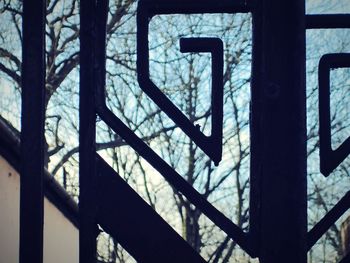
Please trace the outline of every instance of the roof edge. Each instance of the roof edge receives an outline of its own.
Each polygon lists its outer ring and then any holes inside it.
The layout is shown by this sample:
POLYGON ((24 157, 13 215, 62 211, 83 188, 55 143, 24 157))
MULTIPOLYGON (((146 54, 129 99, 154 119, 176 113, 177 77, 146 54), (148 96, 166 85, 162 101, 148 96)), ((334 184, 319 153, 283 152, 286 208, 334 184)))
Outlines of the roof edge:
MULTIPOLYGON (((62 213, 75 227, 79 228, 79 223, 78 216, 79 212, 78 205, 76 202, 66 191, 54 178, 45 168, 44 175, 44 191, 45 197, 57 207, 62 213)), ((0 115, 0 155, 3 156, 18 173, 20 176, 20 132, 13 127, 9 122, 0 115)))

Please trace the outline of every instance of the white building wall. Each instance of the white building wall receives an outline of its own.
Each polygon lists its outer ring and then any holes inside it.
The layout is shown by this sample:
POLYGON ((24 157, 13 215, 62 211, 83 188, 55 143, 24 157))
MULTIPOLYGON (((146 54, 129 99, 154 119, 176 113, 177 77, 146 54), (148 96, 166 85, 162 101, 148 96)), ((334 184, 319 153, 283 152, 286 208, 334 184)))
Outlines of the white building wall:
MULTIPOLYGON (((0 263, 17 263, 19 260, 19 206, 20 180, 19 176, 15 169, 0 155, 0 263)), ((79 234, 78 230, 52 203, 45 198, 44 201, 44 263, 78 263, 78 247, 79 243, 78 238, 79 234)))

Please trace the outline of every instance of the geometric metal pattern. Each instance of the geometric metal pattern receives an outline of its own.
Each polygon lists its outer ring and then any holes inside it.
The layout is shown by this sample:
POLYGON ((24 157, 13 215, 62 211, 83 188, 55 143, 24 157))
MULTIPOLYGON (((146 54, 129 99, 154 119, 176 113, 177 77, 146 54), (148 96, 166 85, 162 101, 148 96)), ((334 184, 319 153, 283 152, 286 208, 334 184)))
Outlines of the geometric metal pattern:
MULTIPOLYGON (((99 117, 116 133, 122 138, 151 165, 176 189, 181 193, 195 206, 231 238, 243 249, 252 256, 255 254, 251 247, 247 234, 218 210, 196 190, 175 170, 155 152, 117 117, 107 106, 105 100, 105 37, 105 25, 100 21, 104 21, 107 16, 107 5, 105 9, 101 8, 97 8, 96 36, 95 39, 96 43, 95 48, 97 52, 96 56, 95 67, 97 78, 95 87, 96 101, 96 111, 99 117)), ((221 64, 222 56, 222 48, 216 48, 221 43, 216 39, 184 39, 180 40, 183 51, 187 52, 191 50, 197 51, 212 51, 213 66, 215 70, 221 64), (193 48, 194 43, 202 44, 193 48)), ((187 10, 187 12, 195 10, 194 7, 201 7, 197 12, 202 9, 201 2, 196 2, 196 5, 192 5, 193 1, 186 1, 179 11, 187 10), (190 10, 186 8, 190 5, 190 10)), ((214 98, 221 97, 220 90, 213 92, 214 98)), ((139 11, 145 2, 149 3, 153 1, 139 1, 139 11)), ((230 4, 232 10, 238 10, 237 4, 230 4)), ((148 54, 148 46, 146 51, 141 51, 142 54, 148 54)), ((155 87, 158 95, 162 94, 159 89, 155 87)), ((213 11, 224 11, 215 7, 213 11)), ((164 2, 160 2, 157 7, 163 6, 164 2)), ((141 66, 142 70, 147 71, 146 67, 141 66)), ((215 112, 219 112, 219 116, 221 109, 216 109, 215 112)), ((140 63, 138 59, 138 70, 140 67, 140 63)), ((239 5, 239 10, 244 9, 239 5)), ((138 12, 137 18, 141 19, 138 12)), ((138 46, 138 52, 140 52, 140 46, 138 46)), ((220 72, 214 74, 223 75, 220 72)), ((214 77, 220 80, 221 77, 214 77)), ((140 60, 144 63, 144 59, 140 60)), ((219 106, 223 104, 219 102, 219 106)))
MULTIPOLYGON (((211 157, 216 166, 221 159, 222 151, 223 115, 223 46, 223 42, 218 38, 180 38, 180 51, 184 53, 187 52, 210 52, 212 57, 212 82, 211 105, 212 111, 211 124, 211 135, 204 138, 208 141, 204 150, 208 155, 211 154, 211 157)), ((199 133, 199 126, 195 127, 199 133)), ((195 130, 193 134, 195 134, 195 130)))
MULTIPOLYGON (((108 14, 108 0, 86 0, 80 2, 80 123, 79 131, 80 185, 79 208, 80 262, 89 263, 96 262, 96 240, 98 223, 124 241, 125 245, 140 262, 185 262, 181 257, 197 262, 204 262, 167 224, 136 195, 96 153, 96 114, 157 170, 182 194, 249 254, 260 259, 262 263, 283 262, 306 263, 306 252, 350 206, 350 193, 345 195, 310 232, 306 234, 306 175, 305 82, 302 66, 305 61, 304 29, 321 28, 350 28, 350 15, 309 15, 302 17, 305 13, 303 0, 288 1, 268 0, 257 1, 233 0, 180 0, 176 1, 154 0, 140 0, 137 14, 138 32, 137 60, 138 77, 141 87, 217 165, 221 158, 222 121, 222 45, 218 39, 181 39, 180 44, 182 52, 212 52, 212 70, 218 83, 213 79, 212 102, 212 134, 205 138, 149 79, 148 52, 148 23, 152 16, 162 14, 221 13, 253 12, 253 55, 251 133, 251 168, 250 224, 250 229, 247 234, 213 206, 116 116, 107 107, 105 101, 105 90, 106 22, 108 14), (137 243, 137 237, 129 236, 128 223, 135 222, 138 216, 145 220, 135 227, 146 242, 151 239, 156 243, 145 250, 137 243), (126 196, 137 209, 133 211, 122 198, 126 196), (170 253, 163 241, 168 238, 171 243, 170 253), (118 223, 119 211, 124 211, 126 216, 118 223), (161 230, 158 236, 147 238, 157 232, 158 225, 161 230), (148 229, 146 221, 156 223, 148 229), (118 211, 107 212, 117 206, 118 211), (144 217, 136 212, 143 210, 144 217), (285 143, 286 133, 289 138, 285 143)), ((42 262, 42 235, 43 197, 42 192, 44 115, 43 98, 45 89, 44 34, 45 0, 32 1, 25 0, 23 12, 23 93, 22 128, 21 215, 20 262, 42 262)), ((320 148, 322 173, 326 176, 349 155, 350 143, 349 137, 337 150, 331 150, 329 72, 331 68, 350 67, 350 54, 327 54, 320 60, 320 148)), ((341 262, 349 262, 348 254, 341 262)))
POLYGON ((334 151, 331 146, 331 129, 330 106, 330 70, 332 69, 350 67, 350 54, 340 53, 338 54, 327 54, 322 56, 319 63, 319 70, 318 74, 319 80, 319 104, 320 148, 320 169, 324 176, 328 176, 350 153, 350 136, 336 149, 334 151))
MULTIPOLYGON (((318 81, 319 79, 319 128, 320 150, 320 171, 324 176, 328 176, 350 153, 350 138, 347 138, 337 149, 333 150, 331 144, 331 129, 330 106, 330 70, 332 69, 350 67, 350 54, 344 53, 340 53, 336 54, 326 54, 321 57, 319 64, 318 81)), ((350 190, 307 234, 307 246, 309 250, 326 232, 350 207, 350 190)), ((350 14, 329 14, 325 15, 307 15, 305 20, 306 24, 306 29, 325 29, 350 28, 350 14)), ((350 253, 349 253, 338 263, 347 263, 350 259, 350 253)))
POLYGON ((160 0, 153 1, 147 0, 139 2, 137 13, 137 69, 138 81, 142 90, 159 106, 161 110, 167 114, 205 153, 218 165, 221 159, 222 151, 222 131, 223 109, 223 58, 222 43, 209 39, 202 38, 194 40, 184 39, 180 40, 180 45, 184 52, 211 52, 213 57, 212 70, 212 96, 211 100, 212 108, 212 124, 210 137, 205 135, 192 123, 188 119, 150 79, 149 64, 149 54, 148 39, 149 23, 152 17, 156 15, 167 14, 215 13, 232 12, 246 12, 246 6, 239 1, 221 1, 219 5, 212 1, 158 1, 160 0), (186 51, 183 49, 187 46, 189 49, 186 51))

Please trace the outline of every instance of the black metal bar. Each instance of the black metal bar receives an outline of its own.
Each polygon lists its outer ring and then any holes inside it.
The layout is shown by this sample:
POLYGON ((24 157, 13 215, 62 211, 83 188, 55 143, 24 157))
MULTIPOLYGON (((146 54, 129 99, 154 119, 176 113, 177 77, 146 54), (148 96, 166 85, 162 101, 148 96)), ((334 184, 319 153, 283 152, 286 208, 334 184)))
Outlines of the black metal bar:
POLYGON ((330 70, 336 68, 350 67, 350 53, 339 53, 337 54, 327 54, 322 56, 319 63, 319 70, 318 74, 319 82, 319 115, 320 157, 320 170, 324 176, 328 176, 350 153, 350 137, 347 138, 337 149, 333 150, 331 144, 331 128, 330 105, 330 70))
POLYGON ((185 14, 208 13, 246 13, 252 11, 252 1, 238 0, 223 0, 219 1, 205 0, 174 0, 170 1, 158 0, 139 0, 139 6, 141 5, 146 8, 150 15, 152 16, 157 14, 161 15, 166 14, 185 14))
POLYGON ((346 194, 317 224, 310 230, 307 236, 308 248, 309 251, 312 247, 322 236, 350 207, 350 191, 346 193, 346 194))
POLYGON ((325 14, 321 15, 306 15, 305 26, 306 29, 312 29, 339 28, 350 28, 350 14, 325 14))
POLYGON ((223 64, 224 66, 223 57, 223 42, 218 38, 180 38, 180 51, 184 53, 187 52, 210 52, 212 59, 212 75, 211 108, 211 118, 212 122, 211 131, 211 135, 209 136, 210 142, 207 146, 211 148, 213 152, 213 155, 218 157, 215 162, 215 165, 218 165, 221 160, 222 156, 222 145, 223 123, 223 64))
POLYGON ((79 201, 79 218, 80 222, 79 241, 79 259, 81 263, 96 263, 96 244, 97 226, 96 222, 97 200, 96 202, 97 194, 96 184, 97 186, 95 155, 96 154, 95 139, 96 126, 95 100, 94 92, 96 83, 95 64, 95 48, 96 29, 95 25, 96 5, 95 0, 86 0, 80 2, 80 91, 80 107, 79 116, 80 120, 79 129, 79 182, 80 186, 79 201))
POLYGON ((262 145, 261 118, 262 98, 260 93, 263 74, 262 69, 262 45, 261 45, 263 37, 262 33, 262 12, 260 11, 262 7, 262 1, 256 1, 257 4, 252 15, 252 61, 251 90, 250 125, 250 187, 249 196, 250 194, 249 203, 249 240, 253 250, 256 251, 257 256, 259 255, 260 237, 261 207, 261 170, 262 158, 261 149, 262 145))
POLYGON ((252 107, 253 121, 259 121, 252 126, 259 125, 260 136, 254 131, 252 136, 259 136, 252 140, 259 145, 255 147, 256 160, 260 162, 254 165, 256 174, 261 177, 260 185, 261 189, 260 198, 260 248, 259 258, 261 263, 307 263, 306 242, 307 225, 306 150, 306 112, 305 57, 305 0, 284 1, 276 0, 263 0, 260 8, 255 10, 256 19, 254 23, 261 23, 259 27, 260 31, 254 30, 254 34, 261 34, 253 39, 261 41, 254 45, 262 45, 258 48, 259 53, 254 53, 253 59, 258 59, 260 66, 254 73, 260 82, 252 90, 254 98, 252 107))
POLYGON ((96 154, 98 177, 98 187, 99 191, 98 198, 98 203, 99 207, 97 215, 97 219, 103 230, 112 236, 139 262, 158 262, 177 263, 181 262, 202 263, 206 261, 164 221, 121 177, 100 157, 96 154))
POLYGON ((160 157, 145 143, 136 135, 118 118, 106 107, 101 104, 98 108, 98 114, 105 123, 115 132, 119 135, 139 154, 156 169, 161 173, 163 177, 189 200, 193 204, 197 207, 213 222, 231 238, 243 249, 250 255, 254 255, 254 251, 251 250, 246 234, 235 224, 220 212, 199 193, 169 165, 160 157))
POLYGON ((35 262, 39 263, 43 261, 43 187, 44 165, 44 131, 45 109, 45 28, 46 0, 23 0, 23 39, 22 48, 23 52, 22 75, 22 92, 21 143, 20 210, 20 254, 19 258, 21 263, 35 262))
POLYGON ((261 46, 262 38, 262 14, 261 10, 262 2, 258 0, 252 15, 252 63, 252 75, 250 92, 251 96, 250 115, 249 123, 250 131, 250 177, 249 206, 249 239, 253 250, 257 252, 257 256, 259 256, 260 237, 261 195, 261 165, 262 161, 261 146, 262 139, 261 138, 260 115, 262 104, 262 99, 259 95, 259 87, 261 87, 262 79, 261 64, 262 66, 262 44, 261 46))

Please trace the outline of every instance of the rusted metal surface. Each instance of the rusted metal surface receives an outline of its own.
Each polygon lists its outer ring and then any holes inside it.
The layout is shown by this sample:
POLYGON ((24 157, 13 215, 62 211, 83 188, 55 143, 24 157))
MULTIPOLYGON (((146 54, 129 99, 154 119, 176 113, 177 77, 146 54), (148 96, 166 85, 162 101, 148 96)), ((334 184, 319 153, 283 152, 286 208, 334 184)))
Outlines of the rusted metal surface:
POLYGON ((20 250, 19 261, 22 263, 36 262, 41 263, 43 260, 43 187, 44 165, 44 146, 45 76, 45 61, 44 57, 45 47, 45 31, 46 0, 33 0, 35 1, 23 0, 23 15, 22 78, 22 103, 21 136, 21 158, 20 181, 21 185, 20 190, 20 250))

